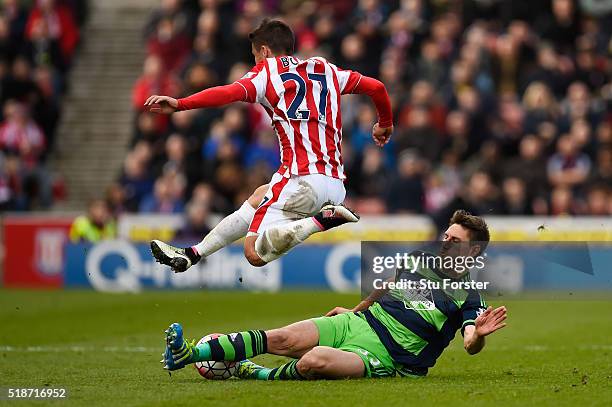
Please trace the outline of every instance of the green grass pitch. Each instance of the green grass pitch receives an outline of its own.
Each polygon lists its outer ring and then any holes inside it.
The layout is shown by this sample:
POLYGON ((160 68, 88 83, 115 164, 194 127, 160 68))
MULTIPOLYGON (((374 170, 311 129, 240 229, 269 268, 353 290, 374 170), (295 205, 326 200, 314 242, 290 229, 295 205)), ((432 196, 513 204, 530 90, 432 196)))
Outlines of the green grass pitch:
MULTIPOLYGON (((566 301, 516 300, 505 302, 509 313, 508 327, 489 338, 485 349, 480 355, 470 356, 464 353, 459 334, 425 379, 404 378, 303 382, 205 381, 191 367, 168 375, 158 362, 163 348, 163 330, 173 321, 183 322, 188 337, 200 337, 207 333, 276 327, 302 319, 318 316, 337 305, 351 306, 358 301, 358 296, 319 292, 286 292, 278 294, 260 294, 241 292, 150 292, 142 294, 104 294, 80 291, 40 292, 0 290, 0 387, 65 387, 68 391, 68 399, 48 403, 53 405, 108 406, 265 406, 464 405, 611 405, 612 398, 612 302, 603 300, 566 301)), ((0 401, 4 405, 44 405, 39 401, 0 401)), ((264 356, 255 360, 273 366, 284 358, 264 356)))

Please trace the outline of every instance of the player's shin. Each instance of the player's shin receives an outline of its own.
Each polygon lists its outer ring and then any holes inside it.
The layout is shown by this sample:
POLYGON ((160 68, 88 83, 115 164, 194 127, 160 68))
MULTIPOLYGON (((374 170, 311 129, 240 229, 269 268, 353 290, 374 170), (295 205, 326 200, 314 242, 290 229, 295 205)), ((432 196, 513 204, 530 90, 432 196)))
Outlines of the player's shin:
POLYGON ((265 262, 270 262, 280 257, 313 234, 322 231, 321 227, 315 220, 313 216, 308 218, 302 219, 286 224, 267 229, 256 238, 255 245, 255 250, 258 256, 265 262))
POLYGON ((248 360, 241 362, 241 363, 238 369, 237 376, 243 379, 264 380, 268 381, 271 380, 304 380, 305 378, 299 372, 296 365, 299 360, 295 359, 276 368, 269 368, 262 366, 260 366, 248 360))
POLYGON ((219 222, 212 231, 207 234, 202 241, 193 247, 201 257, 206 257, 246 235, 250 224, 255 213, 255 209, 246 200, 239 209, 226 217, 219 222))
POLYGON ((265 331, 261 330, 252 330, 220 336, 197 345, 194 352, 192 363, 203 361, 234 361, 238 362, 267 352, 267 337, 265 331))

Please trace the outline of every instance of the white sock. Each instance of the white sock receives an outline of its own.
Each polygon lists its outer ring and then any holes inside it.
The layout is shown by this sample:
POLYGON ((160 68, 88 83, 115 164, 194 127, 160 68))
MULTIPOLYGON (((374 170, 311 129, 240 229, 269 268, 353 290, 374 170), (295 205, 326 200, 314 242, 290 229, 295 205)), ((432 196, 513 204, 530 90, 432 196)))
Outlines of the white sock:
POLYGON ((267 263, 272 261, 282 256, 292 248, 307 239, 309 236, 322 230, 318 223, 311 217, 302 219, 286 224, 267 229, 256 238, 255 245, 255 249, 260 258, 267 263))
POLYGON ((250 224, 254 216, 256 210, 246 200, 239 209, 221 220, 204 238, 202 241, 193 247, 201 257, 207 257, 213 253, 239 239, 246 236, 250 224))

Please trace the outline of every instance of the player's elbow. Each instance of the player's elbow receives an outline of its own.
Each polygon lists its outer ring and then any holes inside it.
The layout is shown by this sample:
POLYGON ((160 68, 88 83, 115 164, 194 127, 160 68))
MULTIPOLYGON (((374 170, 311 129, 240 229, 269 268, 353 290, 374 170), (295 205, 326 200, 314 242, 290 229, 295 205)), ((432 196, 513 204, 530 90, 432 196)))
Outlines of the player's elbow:
POLYGON ((375 78, 363 76, 353 93, 365 94, 369 96, 373 96, 385 92, 386 94, 386 89, 384 84, 379 80, 375 78))
POLYGON ((375 86, 376 90, 381 91, 386 91, 386 89, 384 83, 377 79, 374 79, 375 83, 375 86))
POLYGON ((375 94, 386 93, 386 89, 384 84, 379 80, 374 78, 372 78, 372 94, 375 94))
POLYGON ((469 355, 474 355, 480 352, 483 348, 484 347, 484 343, 476 343, 471 341, 467 341, 465 342, 464 343, 464 348, 469 355))
POLYGON ((474 355, 480 352, 481 349, 475 349, 474 347, 464 346, 464 347, 466 351, 469 355, 474 355))
POLYGON ((250 236, 245 239, 244 248, 244 253, 245 257, 250 264, 255 267, 262 267, 267 264, 259 255, 256 250, 255 247, 256 236, 250 236))
POLYGON ((266 265, 267 263, 260 258, 254 250, 251 250, 245 249, 245 257, 249 263, 251 265, 255 267, 262 267, 266 265))

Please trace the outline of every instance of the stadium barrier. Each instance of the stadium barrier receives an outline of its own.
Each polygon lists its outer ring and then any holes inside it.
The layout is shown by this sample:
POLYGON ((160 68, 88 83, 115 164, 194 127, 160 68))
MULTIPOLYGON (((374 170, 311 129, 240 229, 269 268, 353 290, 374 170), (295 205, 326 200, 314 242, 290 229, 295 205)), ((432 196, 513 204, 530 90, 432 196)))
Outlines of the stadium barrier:
MULTIPOLYGON (((240 244, 233 245, 217 253, 187 273, 176 274, 153 261, 146 241, 153 237, 170 237, 181 224, 180 217, 128 216, 120 221, 119 231, 121 238, 93 244, 68 243, 68 231, 72 217, 6 216, 3 222, 5 246, 3 281, 4 287, 69 288, 91 288, 102 291, 139 291, 145 289, 237 289, 273 291, 289 288, 311 288, 341 291, 358 291, 360 286, 360 271, 361 241, 426 241, 433 236, 433 227, 426 217, 409 216, 365 218, 337 233, 320 233, 308 244, 298 246, 283 258, 260 269, 250 266, 244 258, 240 244), (159 225, 164 225, 166 236, 154 233, 161 230, 159 225), (134 233, 144 238, 135 240, 134 233)), ((509 291, 554 288, 610 289, 610 271, 603 267, 612 263, 612 220, 607 218, 577 218, 557 219, 488 217, 493 233, 506 239, 495 239, 487 251, 489 263, 497 265, 499 272, 492 276, 496 287, 509 291), (551 259, 551 244, 544 244, 543 235, 549 241, 580 241, 601 242, 557 247, 551 259), (547 271, 537 259, 547 259, 548 263, 561 266, 547 271), (539 240, 542 244, 528 244, 524 242, 539 240)))

